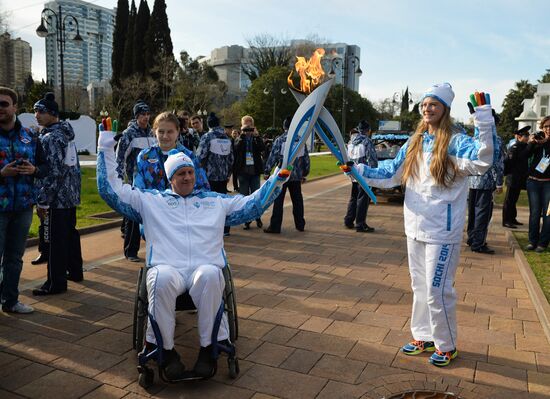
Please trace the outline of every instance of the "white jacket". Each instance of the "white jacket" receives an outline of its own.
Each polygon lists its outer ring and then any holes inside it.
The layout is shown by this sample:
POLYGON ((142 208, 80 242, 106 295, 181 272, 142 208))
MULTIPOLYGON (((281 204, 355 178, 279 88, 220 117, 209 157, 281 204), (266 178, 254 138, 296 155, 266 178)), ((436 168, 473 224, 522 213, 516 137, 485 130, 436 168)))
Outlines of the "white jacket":
POLYGON ((268 199, 261 201, 268 186, 264 184, 259 190, 246 197, 241 195, 232 196, 206 191, 195 191, 184 198, 172 191, 140 190, 122 182, 117 176, 114 150, 107 148, 100 148, 97 160, 97 174, 99 194, 114 209, 132 219, 142 221, 147 245, 147 265, 150 267, 158 265, 170 265, 191 272, 201 265, 214 265, 221 268, 226 264, 223 249, 223 229, 225 224, 235 225, 256 219, 267 209, 280 192, 280 186, 276 188, 268 199))
MULTIPOLYGON (((430 173, 429 168, 435 137, 425 132, 423 139, 423 152, 416 179, 409 178, 406 184, 404 207, 404 224, 407 237, 428 243, 441 244, 461 243, 466 210, 468 191, 468 175, 482 175, 491 167, 494 158, 496 131, 490 105, 476 107, 474 122, 479 138, 475 139, 462 132, 457 132, 452 135, 449 145, 448 154, 457 167, 459 173, 449 187, 442 187, 436 184, 430 173)), ((377 168, 371 168, 362 164, 357 166, 368 184, 380 188, 389 188, 400 185, 409 140, 400 150, 395 159, 380 161, 377 168)))

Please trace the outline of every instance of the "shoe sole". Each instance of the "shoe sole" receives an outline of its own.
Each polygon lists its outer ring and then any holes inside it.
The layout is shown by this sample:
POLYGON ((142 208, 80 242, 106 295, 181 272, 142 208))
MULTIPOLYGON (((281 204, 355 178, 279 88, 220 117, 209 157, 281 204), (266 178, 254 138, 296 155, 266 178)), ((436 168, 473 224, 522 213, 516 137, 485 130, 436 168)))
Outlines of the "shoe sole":
POLYGON ((401 349, 402 353, 408 356, 415 356, 425 352, 435 352, 435 347, 428 347, 428 348, 416 351, 410 352, 405 351, 402 347, 401 349))

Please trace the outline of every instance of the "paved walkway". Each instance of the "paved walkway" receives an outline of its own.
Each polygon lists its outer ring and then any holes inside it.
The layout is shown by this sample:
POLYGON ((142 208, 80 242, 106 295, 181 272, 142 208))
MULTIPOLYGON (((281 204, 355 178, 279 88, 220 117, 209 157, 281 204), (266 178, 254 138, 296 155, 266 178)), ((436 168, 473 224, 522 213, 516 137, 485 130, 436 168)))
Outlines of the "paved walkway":
MULTIPOLYGON (((370 208, 369 224, 376 228, 375 234, 359 234, 342 227, 349 188, 344 178, 339 176, 305 185, 307 231, 302 234, 293 228, 290 208, 286 209, 283 235, 267 235, 254 228, 248 231, 235 227, 225 244, 233 269, 239 303, 240 329, 238 344, 241 372, 237 380, 228 379, 225 361, 221 361, 218 375, 212 381, 189 384, 167 385, 159 382, 149 393, 138 387, 135 354, 131 348, 131 328, 135 280, 138 266, 120 258, 122 242, 116 229, 85 236, 82 240, 87 270, 83 284, 70 283, 67 294, 38 300, 30 296, 30 289, 44 281, 45 266, 31 266, 29 262, 37 253, 34 247, 26 254, 22 283, 22 300, 36 307, 35 314, 24 316, 0 315, 0 398, 138 398, 152 396, 162 398, 357 398, 381 398, 413 387, 448 390, 467 398, 524 398, 550 397, 550 348, 501 229, 493 226, 488 242, 498 250, 495 256, 476 255, 464 248, 457 274, 459 337, 459 357, 449 368, 439 369, 427 364, 427 356, 407 357, 399 353, 399 347, 410 339, 409 324, 411 301, 401 204, 383 204, 370 208)), ((177 347, 187 365, 192 366, 198 351, 194 317, 181 312, 178 316, 177 347)))

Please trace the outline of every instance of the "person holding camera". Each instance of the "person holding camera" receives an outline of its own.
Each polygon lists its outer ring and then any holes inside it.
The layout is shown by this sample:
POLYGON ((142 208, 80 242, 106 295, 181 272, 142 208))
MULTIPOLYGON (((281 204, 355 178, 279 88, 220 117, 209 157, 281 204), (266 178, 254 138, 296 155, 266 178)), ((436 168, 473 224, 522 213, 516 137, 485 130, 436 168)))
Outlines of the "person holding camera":
POLYGON ((550 116, 546 116, 541 121, 539 126, 542 130, 530 136, 528 147, 528 152, 531 158, 530 162, 528 178, 526 183, 529 205, 529 231, 528 235, 529 243, 526 249, 541 253, 547 249, 550 242, 550 217, 547 212, 550 201, 550 116))
MULTIPOLYGON (((260 186, 260 177, 264 168, 262 157, 265 147, 262 139, 254 126, 254 120, 249 116, 245 116, 242 119, 241 135, 235 140, 235 156, 234 173, 237 177, 239 190, 240 194, 246 196, 256 191, 260 186)), ((257 218, 256 223, 258 228, 264 227, 261 218, 257 218)), ((243 229, 247 230, 250 229, 250 222, 246 222, 243 229)))

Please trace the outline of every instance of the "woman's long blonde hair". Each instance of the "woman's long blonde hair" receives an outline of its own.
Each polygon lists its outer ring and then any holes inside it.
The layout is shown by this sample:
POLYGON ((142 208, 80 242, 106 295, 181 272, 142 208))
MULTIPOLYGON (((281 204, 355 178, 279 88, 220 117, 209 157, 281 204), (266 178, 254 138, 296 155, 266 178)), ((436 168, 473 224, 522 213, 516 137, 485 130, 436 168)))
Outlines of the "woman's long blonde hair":
MULTIPOLYGON (((446 106, 439 125, 434 134, 435 138, 430 165, 430 173, 437 185, 447 187, 453 182, 456 176, 457 172, 456 166, 448 155, 448 148, 452 134, 452 124, 450 116, 450 109, 446 106)), ((418 175, 418 163, 422 161, 423 135, 428 129, 428 124, 422 119, 418 124, 415 132, 409 143, 406 154, 402 179, 402 184, 405 184, 409 178, 417 179, 418 175)))

